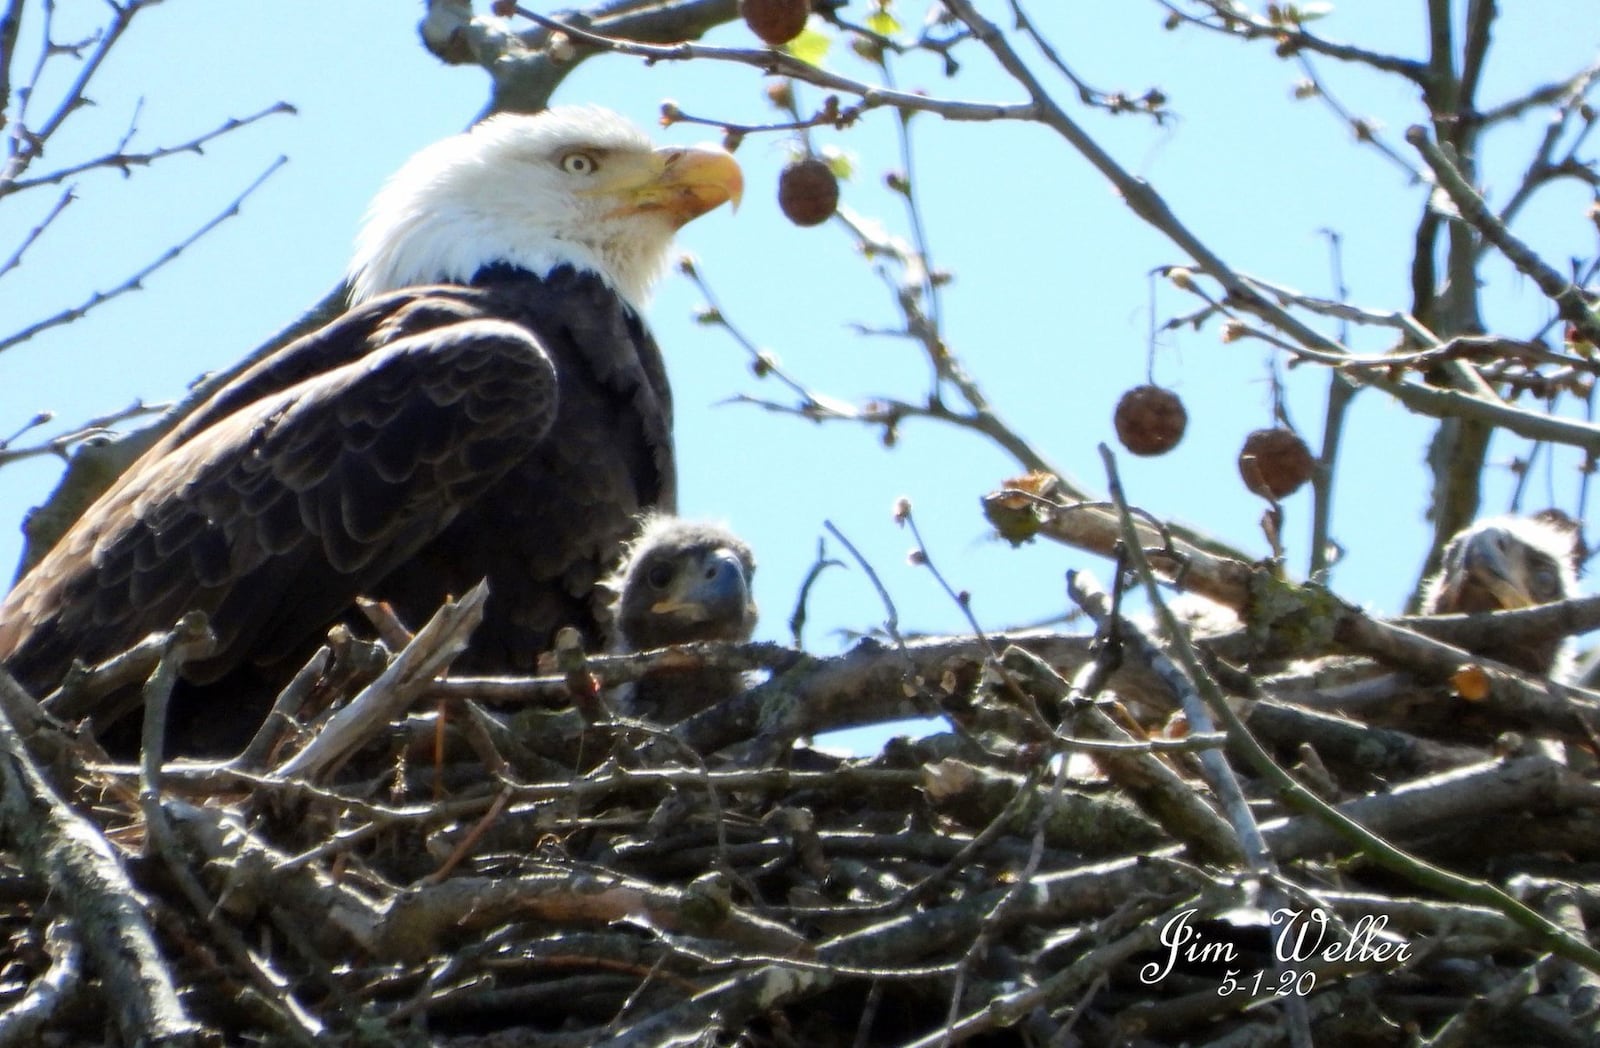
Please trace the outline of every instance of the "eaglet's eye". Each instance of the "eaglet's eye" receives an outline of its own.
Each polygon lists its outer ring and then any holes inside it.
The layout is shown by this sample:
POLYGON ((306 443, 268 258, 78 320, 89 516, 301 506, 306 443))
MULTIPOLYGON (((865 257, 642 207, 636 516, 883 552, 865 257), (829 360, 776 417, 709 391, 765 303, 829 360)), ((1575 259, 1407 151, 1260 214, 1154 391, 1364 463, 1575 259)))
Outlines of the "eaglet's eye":
POLYGON ((598 164, 594 157, 584 152, 572 152, 561 156, 560 165, 565 172, 578 175, 586 175, 594 172, 597 168, 598 164))
POLYGON ((646 577, 649 584, 656 589, 664 589, 671 581, 673 574, 673 570, 670 564, 662 562, 651 565, 646 577))
POLYGON ((1532 572, 1531 589, 1532 595, 1541 602, 1548 602, 1560 598, 1562 591, 1562 587, 1559 575, 1553 568, 1542 567, 1532 572))

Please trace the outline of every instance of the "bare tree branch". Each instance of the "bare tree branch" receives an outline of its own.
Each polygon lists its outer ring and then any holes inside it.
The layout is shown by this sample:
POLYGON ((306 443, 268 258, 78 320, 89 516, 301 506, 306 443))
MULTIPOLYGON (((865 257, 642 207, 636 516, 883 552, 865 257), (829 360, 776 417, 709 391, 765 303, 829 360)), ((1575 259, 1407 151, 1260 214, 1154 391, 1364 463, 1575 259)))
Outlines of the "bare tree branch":
POLYGON ((141 152, 126 152, 124 146, 102 155, 32 178, 19 178, 7 183, 0 183, 0 197, 45 185, 56 184, 90 171, 107 168, 117 170, 126 176, 136 167, 147 167, 160 160, 186 153, 203 154, 206 145, 228 134, 274 115, 296 113, 295 107, 285 102, 278 102, 267 108, 243 118, 231 118, 218 127, 180 144, 141 152))
POLYGON ((211 218, 182 240, 168 248, 152 261, 109 290, 94 293, 82 303, 35 322, 0 340, 0 352, 26 341, 42 332, 80 319, 94 309, 124 294, 142 289, 143 281, 176 258, 224 221, 237 215, 243 202, 288 160, 281 156, 271 164, 221 212, 211 218))
MULTIPOLYGON (((0 707, 0 808, 10 839, 37 877, 48 880, 61 905, 68 909, 101 978, 105 980, 115 1016, 125 1042, 168 1046, 199 1045, 200 1027, 187 1016, 136 895, 108 842, 52 789, 34 765, 20 733, 0 707)), ((0 669, 0 689, 21 695, 20 686, 0 669)))
POLYGON ((1544 294, 1554 302, 1561 317, 1573 325, 1591 344, 1600 345, 1600 320, 1581 290, 1569 279, 1543 261, 1532 249, 1511 233, 1489 209, 1483 199, 1472 187, 1454 162, 1430 139, 1421 127, 1411 127, 1405 137, 1424 157, 1442 188, 1454 203, 1462 219, 1505 255, 1522 273, 1534 281, 1544 294))

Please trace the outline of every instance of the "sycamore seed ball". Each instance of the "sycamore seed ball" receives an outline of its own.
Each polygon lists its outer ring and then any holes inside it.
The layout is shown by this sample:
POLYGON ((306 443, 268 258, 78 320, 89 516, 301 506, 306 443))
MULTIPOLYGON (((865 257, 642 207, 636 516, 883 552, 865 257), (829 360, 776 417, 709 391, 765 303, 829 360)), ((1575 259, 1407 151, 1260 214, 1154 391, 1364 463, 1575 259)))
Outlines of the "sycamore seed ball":
POLYGON ((1289 428, 1276 427, 1254 431, 1246 438, 1239 457, 1239 472, 1247 487, 1255 494, 1281 500, 1296 491, 1312 476, 1316 461, 1303 440, 1289 428))
POLYGON ((1154 385, 1147 384, 1132 388, 1122 395, 1115 409, 1113 423, 1119 440, 1128 451, 1141 456, 1155 456, 1168 452, 1180 442, 1186 429, 1187 415, 1181 400, 1174 392, 1154 385))
POLYGON ((811 9, 811 0, 739 0, 740 13, 747 25, 756 36, 769 46, 779 47, 796 38, 804 28, 811 9))
POLYGON ((778 185, 778 200, 781 211, 795 224, 804 227, 815 226, 825 221, 834 214, 839 200, 839 185, 836 177, 826 163, 814 157, 808 157, 789 164, 780 174, 778 185))

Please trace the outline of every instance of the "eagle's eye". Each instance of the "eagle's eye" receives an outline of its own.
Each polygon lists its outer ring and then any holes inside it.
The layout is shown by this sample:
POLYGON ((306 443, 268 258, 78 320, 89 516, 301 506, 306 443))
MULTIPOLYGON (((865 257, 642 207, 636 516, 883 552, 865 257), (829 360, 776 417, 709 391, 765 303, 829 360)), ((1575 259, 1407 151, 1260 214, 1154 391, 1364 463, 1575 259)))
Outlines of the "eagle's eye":
POLYGON ((647 582, 654 588, 659 590, 667 587, 673 576, 673 571, 670 563, 660 562, 651 566, 646 575, 647 582))
POLYGON ((596 159, 588 153, 577 151, 562 155, 560 165, 566 173, 578 175, 587 175, 592 173, 599 167, 596 159))

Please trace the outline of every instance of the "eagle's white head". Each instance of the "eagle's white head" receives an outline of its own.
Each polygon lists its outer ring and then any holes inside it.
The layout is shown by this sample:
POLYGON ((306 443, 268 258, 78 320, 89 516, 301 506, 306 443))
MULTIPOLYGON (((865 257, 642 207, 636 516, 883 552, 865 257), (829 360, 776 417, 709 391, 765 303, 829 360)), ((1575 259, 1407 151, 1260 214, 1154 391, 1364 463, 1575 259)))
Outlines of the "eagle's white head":
POLYGON ((504 262, 542 276, 562 264, 597 273, 631 304, 640 307, 665 266, 672 236, 683 224, 731 199, 736 205, 742 190, 741 170, 729 153, 717 147, 656 147, 637 126, 613 111, 588 106, 554 108, 536 115, 499 114, 417 153, 387 182, 371 203, 348 273, 353 304, 389 291, 425 283, 466 283, 485 265, 504 262))

